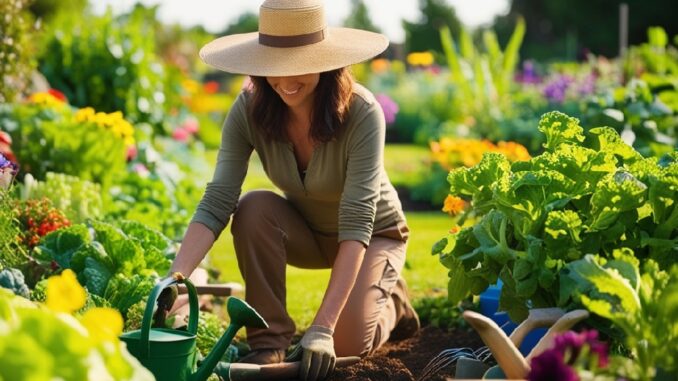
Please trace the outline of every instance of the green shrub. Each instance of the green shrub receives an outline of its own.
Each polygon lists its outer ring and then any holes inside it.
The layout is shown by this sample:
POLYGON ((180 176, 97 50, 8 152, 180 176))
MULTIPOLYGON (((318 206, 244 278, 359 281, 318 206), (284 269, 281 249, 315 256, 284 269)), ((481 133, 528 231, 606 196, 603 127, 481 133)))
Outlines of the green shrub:
POLYGON ((16 96, 20 94, 28 84, 29 76, 36 66, 31 50, 32 30, 30 14, 25 11, 25 7, 31 2, 28 0, 5 0, 0 3, 0 46, 0 103, 15 101, 16 96))
MULTIPOLYGON (((47 40, 45 51, 39 62, 39 68, 52 86, 65 94, 71 104, 80 107, 92 107, 99 111, 110 112, 121 111, 134 123, 149 122, 157 133, 167 134, 169 130, 165 125, 166 113, 174 105, 167 101, 167 94, 172 94, 176 89, 170 88, 166 82, 167 72, 155 54, 154 24, 147 21, 155 18, 155 9, 148 10, 139 6, 129 14, 114 19, 111 15, 82 17, 76 13, 57 22, 47 40)), ((177 98, 173 96, 173 102, 178 102, 177 98)))
POLYGON ((100 183, 105 191, 125 169, 127 148, 134 145, 133 128, 119 113, 96 113, 90 108, 74 110, 48 93, 38 93, 33 95, 29 103, 0 105, 0 129, 9 132, 13 140, 13 149, 22 169, 20 175, 30 173, 38 180, 44 180, 48 172, 57 172, 79 177, 84 180, 100 183))

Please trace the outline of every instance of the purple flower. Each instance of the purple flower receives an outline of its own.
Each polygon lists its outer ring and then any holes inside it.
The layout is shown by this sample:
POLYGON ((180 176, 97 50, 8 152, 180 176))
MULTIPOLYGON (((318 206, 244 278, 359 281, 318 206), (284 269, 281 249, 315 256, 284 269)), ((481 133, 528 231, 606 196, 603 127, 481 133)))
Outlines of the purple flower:
POLYGON ((573 78, 567 75, 560 75, 553 80, 546 84, 543 90, 543 94, 550 102, 557 103, 563 103, 565 100, 566 93, 571 84, 575 81, 573 78))
POLYGON ((12 174, 16 174, 18 168, 17 164, 14 163, 9 160, 1 153, 0 154, 0 171, 4 172, 7 168, 10 168, 12 174))
POLYGON ((598 340, 598 332, 594 330, 579 333, 568 331, 554 338, 554 347, 533 358, 530 365, 532 369, 528 375, 528 380, 559 380, 572 381, 579 380, 576 369, 593 368, 601 368, 607 366, 608 362, 608 349, 606 344, 598 340), (597 364, 592 362, 593 358, 588 357, 592 354, 596 354, 597 364), (583 350, 585 354, 581 360, 579 357, 583 350), (586 347, 588 351, 584 350, 586 347))
POLYGON ((7 159, 4 155, 0 153, 0 189, 8 189, 14 177, 18 170, 18 166, 14 163, 7 159))
POLYGON ((588 74, 578 85, 578 92, 580 96, 584 96, 592 94, 595 92, 596 84, 596 75, 593 73, 588 74))
POLYGON ((393 123, 399 110, 398 104, 394 101, 386 94, 381 93, 376 95, 376 99, 381 106, 384 113, 386 123, 389 124, 393 123))
POLYGON ((570 350, 570 364, 572 364, 578 357, 581 350, 584 345, 588 345, 590 353, 595 353, 598 357, 598 366, 603 367, 607 365, 608 361, 608 351, 607 344, 598 340, 598 332, 594 330, 586 330, 579 333, 568 331, 554 338, 554 348, 564 355, 566 351, 570 350))
POLYGON ((578 381, 580 380, 574 369, 573 369, 563 362, 563 356, 561 352, 555 348, 543 351, 540 355, 533 358, 530 363, 531 369, 526 378, 531 381, 578 381))
POLYGON ((517 74, 515 79, 517 83, 532 84, 537 84, 541 82, 541 78, 537 74, 534 67, 534 63, 528 60, 523 63, 523 68, 522 73, 517 74))

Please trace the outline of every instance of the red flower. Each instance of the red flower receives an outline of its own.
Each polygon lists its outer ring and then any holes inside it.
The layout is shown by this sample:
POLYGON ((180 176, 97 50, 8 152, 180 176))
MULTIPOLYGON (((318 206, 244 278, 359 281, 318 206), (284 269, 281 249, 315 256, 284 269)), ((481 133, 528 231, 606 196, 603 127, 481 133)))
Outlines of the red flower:
POLYGON ((68 101, 66 97, 63 93, 58 90, 51 88, 48 91, 49 94, 61 101, 67 103, 68 101))
POLYGON ((219 89, 219 83, 215 81, 207 81, 203 86, 204 91, 208 94, 212 94, 217 92, 219 89))

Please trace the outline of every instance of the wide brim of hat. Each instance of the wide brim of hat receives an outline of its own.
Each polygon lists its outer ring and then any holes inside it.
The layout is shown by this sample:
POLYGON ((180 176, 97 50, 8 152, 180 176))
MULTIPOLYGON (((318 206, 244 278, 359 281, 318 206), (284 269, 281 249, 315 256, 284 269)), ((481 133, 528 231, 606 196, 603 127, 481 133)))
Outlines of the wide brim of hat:
POLYGON ((290 76, 324 72, 355 64, 369 59, 383 52, 388 46, 388 39, 382 34, 351 28, 328 28, 326 36, 323 41, 305 46, 287 48, 273 47, 258 44, 258 32, 224 36, 216 39, 203 46, 199 54, 202 60, 209 65, 223 71, 232 73, 259 76, 290 76))

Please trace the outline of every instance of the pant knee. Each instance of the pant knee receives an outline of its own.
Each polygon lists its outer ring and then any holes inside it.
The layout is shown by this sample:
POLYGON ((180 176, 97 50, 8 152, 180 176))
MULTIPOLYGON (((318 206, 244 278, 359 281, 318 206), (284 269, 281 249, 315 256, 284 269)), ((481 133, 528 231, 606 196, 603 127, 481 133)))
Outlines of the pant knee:
POLYGON ((262 218, 266 218, 268 213, 273 210, 272 205, 279 201, 281 197, 271 191, 259 190, 248 192, 239 199, 237 207, 232 219, 231 230, 235 236, 238 232, 251 231, 254 225, 261 222, 262 218))

